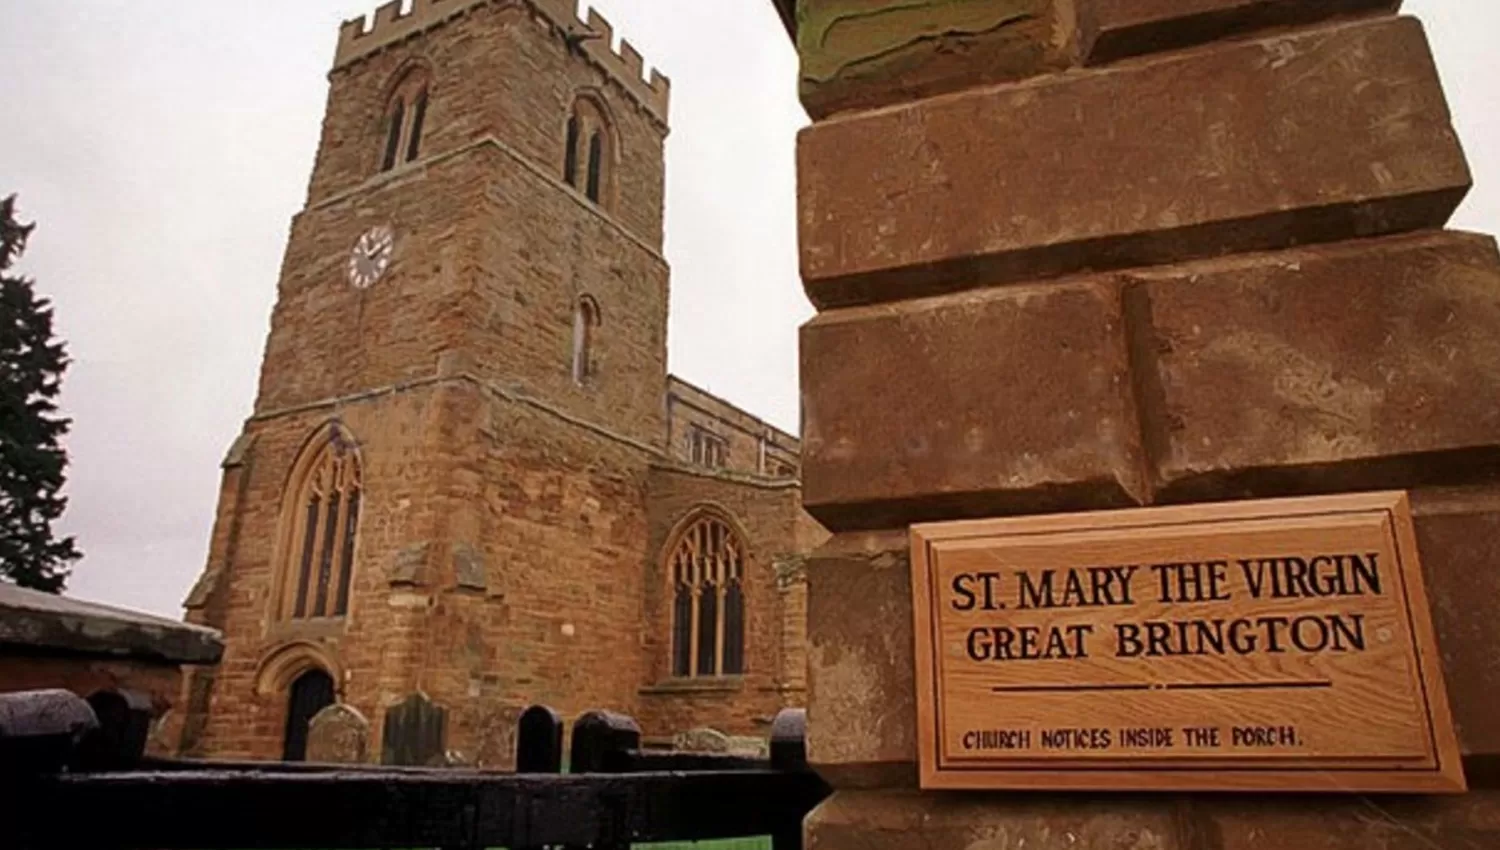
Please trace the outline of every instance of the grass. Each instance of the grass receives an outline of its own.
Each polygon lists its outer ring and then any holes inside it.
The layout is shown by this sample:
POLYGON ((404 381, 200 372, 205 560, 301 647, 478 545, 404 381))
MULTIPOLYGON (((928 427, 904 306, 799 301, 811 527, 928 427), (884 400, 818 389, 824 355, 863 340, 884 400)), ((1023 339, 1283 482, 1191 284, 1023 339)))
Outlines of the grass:
POLYGON ((704 842, 685 842, 635 845, 636 850, 771 850, 771 839, 767 837, 730 839, 704 842))

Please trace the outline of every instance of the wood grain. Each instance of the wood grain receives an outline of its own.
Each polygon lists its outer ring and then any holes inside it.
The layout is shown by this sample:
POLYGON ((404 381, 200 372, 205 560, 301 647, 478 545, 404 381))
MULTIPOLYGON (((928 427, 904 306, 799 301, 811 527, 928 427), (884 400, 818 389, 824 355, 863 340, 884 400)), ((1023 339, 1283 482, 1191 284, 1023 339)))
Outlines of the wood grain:
POLYGON ((1405 493, 1380 493, 926 525, 911 529, 922 784, 933 789, 1248 790, 1458 793, 1466 789, 1405 493))

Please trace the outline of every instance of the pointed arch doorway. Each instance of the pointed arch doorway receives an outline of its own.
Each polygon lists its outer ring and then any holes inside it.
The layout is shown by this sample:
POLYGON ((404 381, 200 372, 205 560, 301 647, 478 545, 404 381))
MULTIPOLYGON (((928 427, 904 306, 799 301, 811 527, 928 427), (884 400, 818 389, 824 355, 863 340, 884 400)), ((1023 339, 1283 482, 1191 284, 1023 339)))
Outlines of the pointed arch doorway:
POLYGON ((283 762, 300 762, 306 760, 308 737, 310 723, 316 715, 335 702, 335 690, 333 678, 323 670, 314 668, 304 673, 295 680, 289 689, 287 718, 284 739, 283 762))

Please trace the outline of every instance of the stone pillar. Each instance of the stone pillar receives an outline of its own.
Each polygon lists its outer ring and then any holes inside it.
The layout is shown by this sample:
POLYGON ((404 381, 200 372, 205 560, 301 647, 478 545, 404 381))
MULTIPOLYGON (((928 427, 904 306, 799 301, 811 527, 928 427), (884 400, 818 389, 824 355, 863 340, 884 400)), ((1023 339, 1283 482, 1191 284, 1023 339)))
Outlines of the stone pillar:
POLYGON ((1471 182, 1421 23, 1397 15, 1398 0, 928 0, 799 0, 796 17, 803 102, 816 120, 799 138, 801 264, 807 292, 821 313, 802 330, 805 507, 836 534, 809 562, 810 760, 838 791, 806 824, 815 850, 911 846, 1109 850, 1428 850, 1500 846, 1499 715, 1488 709, 1499 680, 1500 619, 1487 613, 1500 588, 1500 261, 1491 237, 1442 230, 1471 182), (1452 702, 1473 792, 1458 798, 1406 799, 921 793, 918 789, 907 527, 913 522, 1369 490, 1411 490, 1452 702))

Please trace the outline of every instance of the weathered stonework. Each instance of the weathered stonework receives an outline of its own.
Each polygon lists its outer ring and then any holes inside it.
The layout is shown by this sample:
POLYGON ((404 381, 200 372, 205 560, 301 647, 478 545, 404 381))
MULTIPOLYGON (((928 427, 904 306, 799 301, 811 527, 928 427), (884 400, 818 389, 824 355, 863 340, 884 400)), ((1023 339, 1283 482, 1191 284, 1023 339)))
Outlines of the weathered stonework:
POLYGON ((170 754, 176 746, 186 705, 181 701, 185 671, 190 676, 218 662, 224 650, 219 633, 145 614, 29 590, 0 581, 0 693, 65 689, 87 700, 101 692, 127 692, 149 704, 152 716, 148 748, 153 755, 170 754))
MULTIPOLYGON (((807 429, 805 503, 839 533, 808 559, 809 760, 839 791, 807 819, 807 846, 822 849, 904 847, 1069 850, 1326 850, 1488 848, 1500 841, 1495 795, 1500 727, 1492 716, 1500 635, 1492 610, 1500 496, 1500 420, 1496 420, 1500 258, 1490 238, 1441 231, 1471 180, 1420 24, 1392 17, 1397 0, 1081 0, 1074 67, 1014 66, 981 50, 943 54, 945 87, 934 86, 919 52, 896 51, 883 67, 872 34, 844 45, 875 58, 851 109, 820 111, 798 141, 803 282, 821 314, 804 328, 802 370, 807 429), (1109 481, 1142 505, 1405 487, 1411 494, 1430 601, 1471 793, 1461 797, 1413 799, 918 793, 907 525, 913 521, 1107 507, 1099 489, 1050 490, 1023 465, 1072 447, 1081 457, 1059 481, 1109 481), (997 85, 989 72, 1029 78, 997 85)), ((941 54, 945 4, 912 3, 877 37, 941 54)), ((819 40, 804 13, 793 24, 806 64, 819 40)), ((826 7, 846 11, 885 8, 851 1, 826 7)))
POLYGON ((1467 192, 1471 179, 1421 27, 1412 19, 1351 24, 1243 42, 925 100, 903 107, 838 117, 803 130, 799 145, 802 272, 808 295, 820 308, 864 304, 1102 269, 1145 265, 1442 226, 1467 192))
POLYGON ((308 762, 327 764, 356 764, 365 762, 368 758, 370 729, 368 721, 356 710, 346 705, 334 704, 318 713, 309 723, 307 757, 308 762))
POLYGON ((1343 17, 1393 13, 1402 0, 1254 0, 1082 0, 1082 39, 1085 45, 1084 54, 1088 62, 1101 63, 1131 56, 1177 49, 1269 29, 1304 26, 1343 17))
MULTIPOLYGON (((910 847, 917 835, 923 847, 982 848, 992 850, 1198 850, 1203 846, 1194 842, 1189 828, 1175 808, 1148 800, 1124 798, 1048 798, 1031 795, 988 797, 954 795, 924 797, 913 792, 876 792, 840 791, 810 816, 806 828, 808 850, 880 850, 910 847)), ((1306 845, 1269 845, 1281 850, 1312 850, 1306 845)))
POLYGON ((916 719, 909 537, 904 531, 844 533, 835 536, 809 558, 808 642, 809 712, 809 762, 835 787, 914 787, 916 783, 916 719))
POLYGON ((1102 279, 1049 286, 1016 287, 823 313, 802 331, 806 487, 803 498, 808 510, 830 529, 895 527, 926 519, 1133 506, 1146 498, 1138 433, 1135 423, 1119 287, 1114 280, 1102 279))
POLYGON ((1332 850, 1487 850, 1500 844, 1500 794, 1492 790, 1472 790, 1465 796, 1430 798, 1375 798, 1304 800, 1281 798, 1255 798, 1232 800, 1195 800, 1191 814, 1201 843, 1195 846, 1227 850, 1264 850, 1268 848, 1332 850))
POLYGON ((1423 556, 1432 608, 1453 712, 1464 752, 1492 763, 1500 754, 1500 718, 1494 710, 1494 695, 1500 686, 1500 660, 1492 648, 1500 643, 1500 621, 1489 606, 1475 602, 1493 599, 1500 593, 1500 572, 1494 568, 1500 561, 1500 488, 1492 484, 1478 487, 1419 490, 1413 499, 1418 546, 1423 556))
POLYGON ((775 565, 821 541, 799 504, 797 440, 666 372, 669 269, 661 253, 666 89, 663 77, 643 78, 641 56, 626 44, 614 53, 607 23, 593 13, 580 22, 561 1, 419 0, 405 16, 393 4, 343 30, 307 206, 293 221, 253 414, 225 475, 205 578, 189 600, 189 619, 225 631, 224 663, 186 683, 183 750, 199 756, 281 758, 293 684, 311 670, 329 674, 336 701, 369 720, 366 758, 399 752, 489 767, 507 767, 514 756, 514 722, 526 705, 548 704, 570 720, 590 708, 632 713, 656 739, 696 726, 764 737, 762 720, 802 698, 799 633, 800 587, 778 584, 775 565), (671 580, 663 551, 680 522, 711 507, 735 522, 747 551, 745 674, 730 681, 679 680, 669 675, 670 627, 660 603, 671 580), (299 619, 278 604, 294 565, 292 472, 332 433, 358 463, 362 485, 347 613, 299 619), (429 81, 420 155, 382 172, 389 99, 411 73, 429 81), (564 178, 569 112, 583 98, 609 135, 597 200, 564 178), (391 713, 416 695, 442 711, 442 747, 384 740, 391 713), (346 280, 349 252, 362 234, 381 225, 395 231, 389 270, 365 289, 346 280), (681 439, 690 419, 735 438, 725 469, 694 467, 681 439), (579 308, 585 298, 597 308, 583 373, 573 367, 579 308))
POLYGON ((1500 362, 1500 255, 1492 238, 1468 234, 1444 233, 1341 244, 1126 273, 1144 430, 1161 500, 1176 501, 1460 484, 1495 477, 1500 468, 1500 362))
POLYGON ((802 101, 809 113, 818 119, 839 111, 874 107, 989 82, 1017 79, 1051 69, 1066 67, 1073 59, 1077 41, 1075 0, 858 0, 801 0, 797 7, 802 101), (972 62, 971 54, 984 54, 984 63, 972 62))

